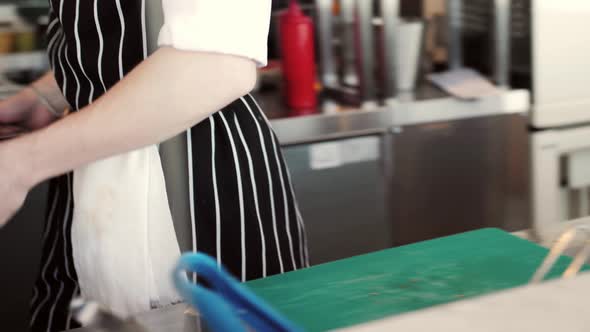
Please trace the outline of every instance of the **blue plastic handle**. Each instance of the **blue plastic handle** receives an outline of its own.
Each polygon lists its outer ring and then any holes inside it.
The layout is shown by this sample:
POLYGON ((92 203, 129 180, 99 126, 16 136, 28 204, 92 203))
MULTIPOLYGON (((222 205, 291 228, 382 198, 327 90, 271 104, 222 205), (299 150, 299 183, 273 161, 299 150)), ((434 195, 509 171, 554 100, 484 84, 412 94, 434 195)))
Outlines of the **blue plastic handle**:
POLYGON ((212 258, 204 254, 189 253, 182 256, 179 261, 174 273, 175 284, 179 291, 186 301, 200 311, 209 328, 215 332, 228 331, 247 332, 244 322, 251 328, 259 332, 296 332, 303 331, 267 304, 229 274, 212 258), (211 286, 210 290, 198 284, 191 283, 186 276, 187 271, 197 273, 200 279, 204 280, 211 286))

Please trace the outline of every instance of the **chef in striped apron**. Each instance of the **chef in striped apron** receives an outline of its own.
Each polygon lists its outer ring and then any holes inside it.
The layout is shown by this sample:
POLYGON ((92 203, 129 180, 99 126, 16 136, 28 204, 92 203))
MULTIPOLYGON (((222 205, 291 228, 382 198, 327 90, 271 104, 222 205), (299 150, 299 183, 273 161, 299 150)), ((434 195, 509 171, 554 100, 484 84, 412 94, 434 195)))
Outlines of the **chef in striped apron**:
POLYGON ((221 0, 163 0, 165 22, 160 32, 159 49, 148 57, 146 29, 146 0, 50 0, 50 21, 47 34, 51 72, 15 96, 0 104, 0 125, 19 125, 33 132, 0 144, 0 226, 18 210, 31 187, 51 178, 43 241, 42 260, 31 303, 31 331, 59 331, 77 326, 67 310, 71 299, 80 295, 100 302, 108 308, 126 315, 170 304, 178 300, 164 285, 170 271, 159 271, 172 265, 179 252, 173 235, 157 144, 186 130, 189 148, 190 195, 193 249, 212 255, 238 278, 244 281, 303 268, 309 265, 304 227, 296 202, 287 167, 281 154, 278 141, 256 101, 248 93, 254 85, 257 65, 264 66, 272 0, 235 1, 221 0), (131 297, 134 288, 145 294, 146 298, 131 297))

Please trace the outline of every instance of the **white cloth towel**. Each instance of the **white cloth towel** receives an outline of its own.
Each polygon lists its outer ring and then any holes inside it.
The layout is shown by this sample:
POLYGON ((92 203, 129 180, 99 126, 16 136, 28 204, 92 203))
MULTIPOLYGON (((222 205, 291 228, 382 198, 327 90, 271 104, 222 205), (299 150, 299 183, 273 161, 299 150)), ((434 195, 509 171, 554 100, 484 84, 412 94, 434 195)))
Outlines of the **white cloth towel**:
POLYGON ((74 209, 72 229, 72 249, 82 295, 85 299, 97 302, 115 314, 125 317, 149 310, 153 306, 164 306, 181 300, 174 288, 171 277, 173 267, 180 255, 180 251, 168 203, 163 172, 158 148, 156 145, 96 162, 74 171, 74 209))

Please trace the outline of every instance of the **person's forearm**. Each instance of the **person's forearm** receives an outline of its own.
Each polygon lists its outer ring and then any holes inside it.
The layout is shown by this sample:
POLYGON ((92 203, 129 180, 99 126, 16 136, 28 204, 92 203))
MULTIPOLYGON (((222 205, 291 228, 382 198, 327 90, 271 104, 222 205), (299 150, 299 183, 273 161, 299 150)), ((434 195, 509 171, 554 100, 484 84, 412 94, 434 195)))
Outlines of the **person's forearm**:
POLYGON ((30 168, 31 181, 36 183, 92 162, 152 144, 161 142, 196 124, 248 92, 255 85, 256 73, 255 63, 250 60, 226 55, 178 51, 170 48, 163 48, 141 64, 106 94, 88 107, 38 132, 15 140, 18 150, 24 152, 30 168))
POLYGON ((66 99, 63 95, 57 83, 53 72, 50 71, 30 85, 47 100, 52 108, 57 112, 62 112, 66 109, 70 107, 66 99))

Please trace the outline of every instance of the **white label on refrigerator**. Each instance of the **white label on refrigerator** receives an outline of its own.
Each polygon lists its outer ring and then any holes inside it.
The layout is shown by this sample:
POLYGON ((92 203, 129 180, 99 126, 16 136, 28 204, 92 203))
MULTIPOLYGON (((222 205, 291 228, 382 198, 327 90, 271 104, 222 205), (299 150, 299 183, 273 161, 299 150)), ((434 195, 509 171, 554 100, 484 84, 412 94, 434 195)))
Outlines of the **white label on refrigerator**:
POLYGON ((310 149, 310 166, 312 170, 319 170, 339 167, 344 165, 365 162, 377 161, 380 157, 380 137, 369 136, 360 138, 341 140, 337 142, 332 142, 320 143, 312 145, 310 149))
POLYGON ((342 153, 341 144, 337 142, 329 142, 325 143, 315 144, 310 147, 310 166, 312 170, 319 170, 339 167, 343 165, 342 157, 342 153))
POLYGON ((364 162, 374 161, 379 159, 380 151, 380 141, 379 137, 369 136, 371 137, 366 137, 351 139, 342 142, 341 149, 343 160, 343 164, 348 164, 364 162))

